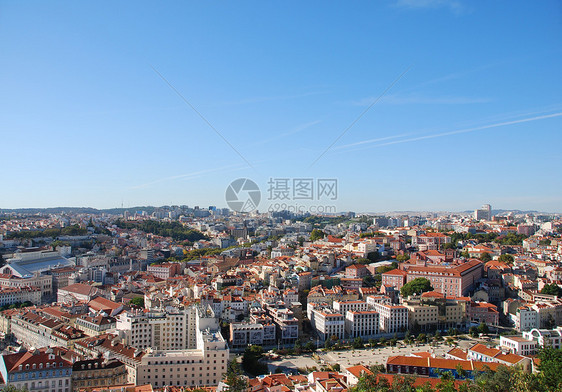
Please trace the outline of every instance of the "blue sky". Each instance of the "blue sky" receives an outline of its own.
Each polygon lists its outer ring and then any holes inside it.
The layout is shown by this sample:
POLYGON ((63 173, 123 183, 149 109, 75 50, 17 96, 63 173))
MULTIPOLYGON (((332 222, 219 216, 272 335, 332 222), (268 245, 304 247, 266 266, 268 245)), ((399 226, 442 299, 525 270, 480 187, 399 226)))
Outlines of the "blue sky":
POLYGON ((2 170, 0 208, 66 206, 107 207, 174 204, 226 206, 223 193, 230 182, 239 177, 252 178, 266 194, 268 178, 338 178, 337 210, 364 211, 415 210, 466 210, 488 202, 494 207, 562 212, 562 44, 562 10, 559 2, 402 0, 398 1, 359 1, 350 6, 337 1, 231 2, 84 2, 0 1, 0 163, 2 170), (234 148, 230 146, 158 76, 159 72, 234 148), (395 81, 391 89, 361 117, 362 113, 395 81))

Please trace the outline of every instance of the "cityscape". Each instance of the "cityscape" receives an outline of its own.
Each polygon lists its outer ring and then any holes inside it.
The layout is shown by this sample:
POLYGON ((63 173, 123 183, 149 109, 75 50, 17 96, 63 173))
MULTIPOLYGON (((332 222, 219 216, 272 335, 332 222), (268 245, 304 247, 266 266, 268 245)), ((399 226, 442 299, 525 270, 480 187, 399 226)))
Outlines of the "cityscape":
POLYGON ((558 1, 528 2, 448 0, 385 0, 378 2, 210 2, 192 1, 93 3, 0 1, 0 117, 2 177, 0 191, 0 392, 562 392, 562 77, 562 4, 558 1))

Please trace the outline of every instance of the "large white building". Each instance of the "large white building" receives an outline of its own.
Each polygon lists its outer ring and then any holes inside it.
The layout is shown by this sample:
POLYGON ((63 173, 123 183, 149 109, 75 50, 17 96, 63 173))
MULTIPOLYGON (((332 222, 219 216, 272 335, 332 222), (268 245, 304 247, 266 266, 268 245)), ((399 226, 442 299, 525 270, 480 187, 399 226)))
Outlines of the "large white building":
POLYGON ((192 388, 217 385, 222 379, 226 371, 229 354, 229 349, 227 344, 220 332, 218 321, 210 309, 197 308, 196 327, 196 348, 179 350, 154 350, 148 349, 146 353, 141 359, 136 371, 136 385, 151 383, 154 387, 171 386, 187 386, 192 388))
POLYGON ((386 334, 402 332, 408 330, 408 310, 405 306, 385 304, 386 303, 374 303, 374 308, 379 314, 379 322, 381 333, 386 333, 386 334))
POLYGON ((477 220, 488 220, 488 221, 492 219, 492 212, 491 205, 488 204, 484 204, 481 209, 476 209, 474 212, 474 219, 477 220))
POLYGON ((179 309, 169 308, 165 311, 153 311, 146 313, 141 311, 135 312, 123 312, 117 318, 116 329, 124 339, 126 344, 139 349, 144 349, 150 347, 156 350, 179 350, 183 349, 194 348, 196 344, 196 322, 197 314, 195 306, 180 310, 179 309))
POLYGON ((333 336, 335 336, 339 339, 343 339, 345 334, 345 323, 344 316, 340 313, 327 308, 323 309, 315 309, 312 311, 313 317, 311 322, 317 333, 319 338, 323 341, 329 339, 333 336))
MULTIPOLYGON (((128 373, 127 382, 138 385, 151 383, 154 387, 161 387, 167 385, 197 387, 217 385, 225 374, 229 353, 228 345, 221 335, 218 322, 210 307, 193 307, 195 313, 194 322, 194 330, 195 338, 191 347, 164 350, 148 348, 143 350, 122 344, 119 338, 111 335, 105 335, 82 340, 76 343, 74 351, 92 357, 100 354, 114 357, 125 363, 128 373)), ((168 331, 168 337, 172 337, 175 331, 168 331)))
POLYGON ((360 337, 363 338, 372 338, 379 334, 379 325, 380 321, 378 312, 371 310, 364 310, 360 311, 346 311, 345 328, 347 337, 352 338, 360 337))

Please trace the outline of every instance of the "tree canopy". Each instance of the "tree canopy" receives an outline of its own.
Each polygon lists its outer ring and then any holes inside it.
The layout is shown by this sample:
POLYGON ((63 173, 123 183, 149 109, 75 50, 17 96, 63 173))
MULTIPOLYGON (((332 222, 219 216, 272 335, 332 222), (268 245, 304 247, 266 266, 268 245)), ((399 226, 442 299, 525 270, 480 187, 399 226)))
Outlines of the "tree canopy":
POLYGON ((139 222, 124 221, 120 219, 115 223, 119 228, 126 229, 135 229, 165 237, 170 237, 177 241, 186 241, 195 242, 204 239, 208 240, 209 238, 198 230, 191 229, 182 225, 180 222, 162 222, 154 220, 147 220, 139 222))
POLYGON ((485 252, 481 254, 480 259, 481 260, 485 262, 491 261, 492 259, 492 258, 489 253, 485 252))
POLYGON ((318 240, 324 238, 325 234, 322 230, 318 229, 313 229, 310 235, 310 240, 313 242, 318 240))
POLYGON ((419 277, 405 284, 400 290, 401 296, 406 297, 415 294, 419 294, 425 292, 433 290, 431 283, 428 279, 419 277))
POLYGON ((562 289, 555 283, 551 283, 553 284, 547 284, 542 288, 541 293, 544 294, 559 296, 562 296, 562 289))
POLYGON ((505 263, 510 264, 511 264, 514 262, 514 258, 512 255, 508 254, 503 254, 499 256, 498 260, 505 263))

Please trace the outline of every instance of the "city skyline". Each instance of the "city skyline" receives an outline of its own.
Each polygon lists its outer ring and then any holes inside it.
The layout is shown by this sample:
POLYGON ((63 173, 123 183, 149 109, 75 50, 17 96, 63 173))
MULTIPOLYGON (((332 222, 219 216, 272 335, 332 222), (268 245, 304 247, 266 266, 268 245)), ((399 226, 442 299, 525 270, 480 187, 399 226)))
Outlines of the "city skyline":
POLYGON ((561 47, 560 3, 549 1, 533 4, 504 2, 430 1, 402 1, 360 2, 353 8, 341 8, 333 4, 288 2, 281 5, 247 2, 235 4, 171 3, 165 9, 145 2, 112 4, 111 12, 96 4, 49 3, 1 3, 0 43, 2 140, 0 163, 4 169, 0 208, 82 207, 109 208, 150 205, 226 206, 225 190, 237 178, 253 179, 265 194, 269 178, 332 178, 338 180, 337 211, 466 211, 486 203, 502 208, 562 213, 562 182, 556 180, 562 159, 555 147, 562 144, 561 47))

